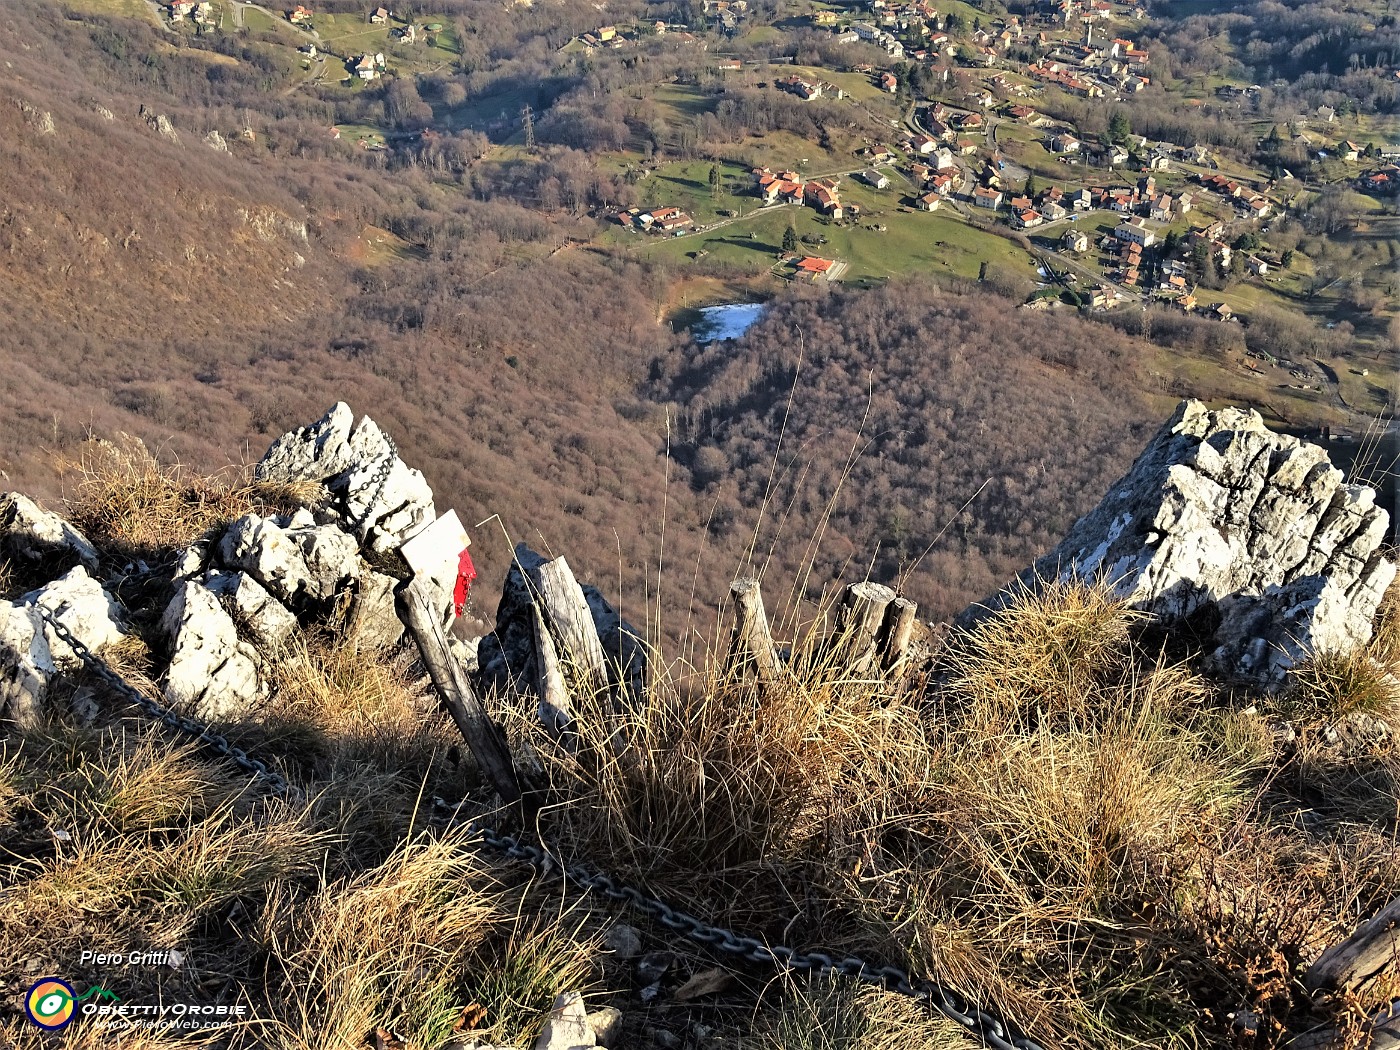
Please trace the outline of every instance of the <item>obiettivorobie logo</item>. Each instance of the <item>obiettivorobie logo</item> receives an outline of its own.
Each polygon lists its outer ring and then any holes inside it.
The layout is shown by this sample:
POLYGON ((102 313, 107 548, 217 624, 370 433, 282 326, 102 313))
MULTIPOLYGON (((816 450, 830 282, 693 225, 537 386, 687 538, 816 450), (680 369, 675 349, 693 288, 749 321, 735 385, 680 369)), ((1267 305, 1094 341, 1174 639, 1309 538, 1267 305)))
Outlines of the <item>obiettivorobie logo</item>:
POLYGON ((99 985, 94 985, 79 996, 70 984, 56 977, 48 977, 36 982, 29 990, 26 997, 26 1013, 30 1021, 44 1030, 57 1031, 67 1026, 74 1018, 77 1004, 91 999, 120 1003, 121 999, 117 994, 99 985))
POLYGON ((55 976, 37 981, 28 991, 25 1006, 28 1019, 37 1026, 48 1031, 59 1031, 73 1020, 77 996, 71 985, 55 976))
POLYGON ((31 986, 25 998, 26 1016, 37 1027, 50 1032, 60 1031, 80 1015, 84 1023, 104 1029, 202 1030, 244 1023, 251 1019, 250 1007, 245 1004, 204 1004, 185 1002, 144 1003, 125 1001, 118 995, 101 985, 94 985, 78 995, 70 983, 57 977, 46 977, 31 986))

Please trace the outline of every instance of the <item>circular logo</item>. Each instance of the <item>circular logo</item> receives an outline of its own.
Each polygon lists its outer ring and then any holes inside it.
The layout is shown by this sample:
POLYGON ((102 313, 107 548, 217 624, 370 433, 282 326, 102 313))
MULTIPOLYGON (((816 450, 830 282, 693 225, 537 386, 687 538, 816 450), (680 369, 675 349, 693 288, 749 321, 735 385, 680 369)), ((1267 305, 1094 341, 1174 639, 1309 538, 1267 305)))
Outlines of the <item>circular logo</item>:
POLYGON ((26 1013, 30 1021, 41 1028, 52 1031, 62 1029, 73 1019, 76 995, 71 985, 60 979, 51 977, 42 979, 30 988, 26 998, 26 1013))

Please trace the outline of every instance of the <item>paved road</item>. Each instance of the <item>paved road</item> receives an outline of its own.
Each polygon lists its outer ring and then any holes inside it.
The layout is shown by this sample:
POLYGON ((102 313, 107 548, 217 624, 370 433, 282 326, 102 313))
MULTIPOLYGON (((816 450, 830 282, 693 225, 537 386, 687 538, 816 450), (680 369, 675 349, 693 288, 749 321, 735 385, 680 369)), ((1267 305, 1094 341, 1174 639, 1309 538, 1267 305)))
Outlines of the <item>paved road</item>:
POLYGON ((145 0, 152 11, 156 23, 159 27, 168 32, 173 32, 172 28, 167 21, 165 14, 165 10, 157 0, 145 0))

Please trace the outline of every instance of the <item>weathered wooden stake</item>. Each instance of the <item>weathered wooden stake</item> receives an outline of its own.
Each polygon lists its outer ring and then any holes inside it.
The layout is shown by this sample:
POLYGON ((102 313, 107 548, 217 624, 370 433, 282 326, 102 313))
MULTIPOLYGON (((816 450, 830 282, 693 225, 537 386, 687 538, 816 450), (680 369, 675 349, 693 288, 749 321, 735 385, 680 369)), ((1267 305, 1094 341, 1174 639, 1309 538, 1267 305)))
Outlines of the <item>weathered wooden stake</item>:
POLYGON ((744 670, 751 665, 760 681, 770 681, 778 675, 779 662, 771 635, 758 579, 744 578, 731 582, 731 595, 735 612, 735 622, 731 637, 726 667, 728 673, 744 670))
POLYGON ((504 732, 492 721, 472 688, 463 668, 450 649, 438 620, 437 591, 433 583, 418 575, 397 589, 396 597, 400 617, 416 640, 425 666, 478 764, 503 800, 513 804, 521 799, 522 791, 504 732))
POLYGON ((577 681, 604 685, 608 680, 606 659, 589 606, 582 590, 563 555, 541 563, 526 574, 536 595, 536 605, 543 608, 544 620, 557 645, 558 655, 575 669, 577 681))
POLYGON ((843 597, 843 604, 837 611, 834 644, 846 670, 855 674, 863 674, 877 666, 877 643, 887 608, 895 599, 895 592, 886 586, 868 581, 849 584, 843 597))
POLYGON ((538 604, 531 606, 534 639, 533 668, 536 695, 538 699, 538 717, 547 730, 557 739, 563 734, 573 719, 568 689, 560 666, 556 648, 538 604))
POLYGON ((1386 1007, 1375 1013, 1363 1024, 1360 1032, 1351 1029, 1346 1035, 1334 1028, 1318 1029, 1294 1036, 1284 1045, 1290 1050, 1332 1050, 1336 1047, 1346 1045, 1361 1045, 1370 1050, 1397 1050, 1400 1046, 1400 1015, 1390 1007, 1386 1007), (1353 1041, 1357 1035, 1363 1033, 1370 1040, 1359 1044, 1353 1041))
POLYGON ((889 671, 902 659, 912 639, 917 616, 917 603, 907 598, 897 597, 887 607, 876 644, 880 657, 881 668, 889 671))
POLYGON ((1391 972, 1400 958, 1400 897, 1388 904, 1372 918, 1362 923, 1350 937, 1326 950, 1304 975, 1304 985, 1313 990, 1325 988, 1351 992, 1363 992, 1366 987, 1391 972))

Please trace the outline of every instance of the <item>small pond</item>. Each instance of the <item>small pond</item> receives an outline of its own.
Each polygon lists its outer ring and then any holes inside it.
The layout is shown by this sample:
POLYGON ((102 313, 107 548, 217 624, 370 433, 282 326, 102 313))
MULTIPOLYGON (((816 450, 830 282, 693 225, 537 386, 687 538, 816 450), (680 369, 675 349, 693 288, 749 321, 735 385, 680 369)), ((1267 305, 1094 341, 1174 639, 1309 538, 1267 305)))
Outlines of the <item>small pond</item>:
POLYGON ((732 303, 701 308, 697 312, 699 316, 690 329, 696 341, 703 344, 720 340, 739 338, 755 323, 760 319, 767 307, 765 303, 732 303))

